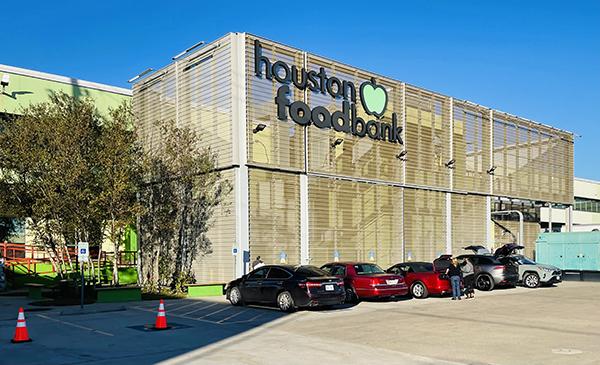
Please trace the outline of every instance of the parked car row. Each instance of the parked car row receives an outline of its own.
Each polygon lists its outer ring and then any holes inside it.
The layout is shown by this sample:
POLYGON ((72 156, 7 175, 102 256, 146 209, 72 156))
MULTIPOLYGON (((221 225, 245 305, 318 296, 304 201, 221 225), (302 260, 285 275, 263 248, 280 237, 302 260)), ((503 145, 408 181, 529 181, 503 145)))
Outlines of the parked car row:
MULTIPOLYGON (((452 255, 442 255, 431 263, 427 262, 407 262, 394 265, 386 270, 373 263, 355 262, 332 262, 319 267, 308 265, 269 265, 263 266, 227 284, 225 290, 227 298, 233 305, 242 305, 246 303, 275 304, 283 311, 291 312, 300 307, 322 307, 329 308, 345 302, 355 302, 367 298, 376 298, 387 299, 405 295, 409 293, 416 298, 425 298, 432 294, 442 295, 452 292, 450 279, 445 273, 451 261, 452 255)), ((523 246, 505 245, 492 254, 482 246, 469 246, 463 248, 474 253, 457 256, 459 264, 464 263, 465 258, 469 258, 475 267, 475 287, 483 291, 491 290, 498 286, 514 286, 520 283, 530 288, 562 282, 562 273, 560 269, 547 265, 538 264, 515 252, 523 246)))

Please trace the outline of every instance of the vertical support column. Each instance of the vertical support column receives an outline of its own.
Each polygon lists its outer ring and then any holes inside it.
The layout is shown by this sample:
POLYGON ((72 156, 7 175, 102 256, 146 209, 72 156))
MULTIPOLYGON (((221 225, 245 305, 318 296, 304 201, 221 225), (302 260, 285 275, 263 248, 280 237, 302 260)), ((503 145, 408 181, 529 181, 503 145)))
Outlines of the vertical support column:
POLYGON ((492 226, 493 224, 491 218, 491 196, 486 196, 486 245, 487 249, 491 252, 492 242, 493 244, 492 231, 492 226))
POLYGON ((552 233, 553 232, 552 227, 552 203, 549 202, 548 204, 549 208, 548 212, 549 216, 549 224, 548 222, 549 228, 548 233, 552 233))
POLYGON ((446 249, 447 253, 451 254, 452 252, 452 229, 451 206, 451 193, 447 192, 446 195, 446 233, 447 231, 446 238, 446 249))
MULTIPOLYGON (((450 108, 449 115, 449 130, 450 128, 449 137, 449 153, 450 159, 454 159, 453 142, 453 132, 454 134, 453 125, 453 98, 450 98, 449 104, 450 108)), ((448 169, 451 171, 449 172, 450 176, 449 187, 452 192, 453 188, 453 169, 448 169)))
POLYGON ((567 226, 567 232, 573 232, 573 205, 569 205, 567 209, 567 217, 568 221, 567 226))
MULTIPOLYGON (((494 224, 491 219, 491 211, 492 207, 491 200, 494 194, 493 183, 494 175, 488 175, 489 181, 489 196, 486 196, 486 214, 487 240, 486 244, 487 249, 491 251, 493 243, 493 236, 494 224)), ((490 169, 494 164, 494 155, 493 153, 494 149, 493 128, 494 130, 493 112, 491 108, 489 111, 490 131, 489 134, 489 139, 490 169)))
MULTIPOLYGON (((401 121, 406 140, 407 127, 406 124, 406 115, 407 111, 406 104, 406 84, 402 82, 402 98, 401 102, 402 108, 402 119, 401 121)), ((402 184, 405 185, 406 183, 406 162, 402 162, 402 184)), ((406 147, 403 146, 404 150, 405 151, 406 151, 406 147)), ((404 200, 403 203, 404 205, 404 200)))
MULTIPOLYGON (((449 191, 446 195, 446 249, 448 253, 452 254, 452 224, 451 199, 452 197, 449 191)), ((454 99, 450 98, 449 103, 449 130, 450 128, 449 137, 449 153, 450 159, 453 159, 453 105, 453 100, 454 99)), ((452 192, 453 188, 453 169, 449 169, 450 180, 449 183, 449 187, 452 192)))
MULTIPOLYGON (((304 174, 300 174, 300 230, 301 228, 300 237, 301 264, 310 264, 309 241, 309 210, 308 169, 308 136, 309 130, 308 126, 304 126, 303 130, 304 132, 304 174)), ((307 53, 303 51, 303 65, 304 69, 308 69, 307 53)), ((309 106, 308 95, 308 91, 306 88, 303 92, 303 98, 305 103, 309 106)))
MULTIPOLYGON (((493 112, 490 108, 489 115, 490 124, 489 142, 490 150, 489 148, 490 160, 490 167, 495 166, 494 163, 494 152, 493 154, 494 146, 493 131, 494 127, 493 116, 493 112)), ((494 175, 489 175, 488 174, 490 183, 489 186, 489 192, 492 197, 494 193, 493 188, 493 181, 494 175)))
POLYGON ((305 174, 300 174, 300 210, 301 230, 300 234, 301 254, 301 264, 310 264, 309 249, 309 223, 308 180, 308 176, 305 174))
POLYGON ((246 94, 245 80, 246 76, 245 67, 245 33, 231 34, 231 66, 232 84, 231 88, 232 98, 232 112, 233 154, 235 182, 235 240, 232 244, 238 253, 234 253, 235 271, 235 277, 240 277, 249 270, 250 259, 249 252, 250 247, 249 240, 249 174, 247 164, 247 133, 246 94))
POLYGON ((176 128, 180 128, 179 112, 180 108, 179 101, 179 92, 180 88, 179 81, 179 66, 178 68, 179 60, 175 61, 175 110, 176 114, 175 116, 176 128))

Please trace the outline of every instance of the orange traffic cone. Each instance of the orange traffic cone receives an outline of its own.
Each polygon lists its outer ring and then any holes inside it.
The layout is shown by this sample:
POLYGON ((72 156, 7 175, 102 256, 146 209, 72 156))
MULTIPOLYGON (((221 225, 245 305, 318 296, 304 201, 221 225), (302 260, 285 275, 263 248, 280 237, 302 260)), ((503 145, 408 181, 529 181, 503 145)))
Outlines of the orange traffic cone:
POLYGON ((172 328, 167 326, 165 313, 163 300, 161 298, 158 312, 155 326, 151 329, 158 330, 164 330, 172 328))
POLYGON ((30 342, 32 341, 28 336, 23 308, 21 307, 19 311, 18 318, 15 335, 11 342, 14 343, 30 342))

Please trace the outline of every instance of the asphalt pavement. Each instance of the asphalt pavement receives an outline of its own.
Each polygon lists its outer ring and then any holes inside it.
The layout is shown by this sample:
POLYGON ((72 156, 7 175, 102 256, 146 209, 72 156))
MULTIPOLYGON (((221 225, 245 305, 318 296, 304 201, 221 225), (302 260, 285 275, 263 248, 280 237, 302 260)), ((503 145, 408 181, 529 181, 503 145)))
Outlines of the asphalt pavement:
POLYGON ((531 289, 521 287, 476 293, 475 300, 452 301, 449 297, 432 297, 422 300, 399 298, 388 301, 363 301, 358 304, 346 304, 330 310, 301 310, 291 314, 283 313, 276 308, 256 306, 232 307, 223 296, 172 300, 164 300, 168 330, 154 331, 159 301, 147 301, 116 303, 97 303, 81 307, 37 307, 28 305, 34 300, 23 297, 0 296, 0 364, 315 364, 545 364, 600 364, 600 282, 564 282, 554 286, 531 289), (19 307, 24 307, 28 334, 33 342, 13 344, 19 307))

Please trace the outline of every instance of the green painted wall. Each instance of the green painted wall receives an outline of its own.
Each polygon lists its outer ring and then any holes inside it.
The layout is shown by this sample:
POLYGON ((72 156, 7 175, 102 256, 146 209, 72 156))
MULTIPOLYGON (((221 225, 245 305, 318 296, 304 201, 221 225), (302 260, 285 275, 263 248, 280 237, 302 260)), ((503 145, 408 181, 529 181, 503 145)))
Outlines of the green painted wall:
POLYGON ((130 100, 131 96, 122 94, 69 84, 10 73, 0 71, 1 74, 8 73, 10 74, 10 83, 5 89, 4 93, 0 97, 0 112, 5 112, 15 114, 20 114, 21 107, 25 107, 32 103, 47 102, 50 94, 62 91, 70 95, 83 96, 91 96, 95 101, 96 107, 102 115, 106 116, 108 111, 109 106, 115 107, 119 105, 122 100, 130 100))

